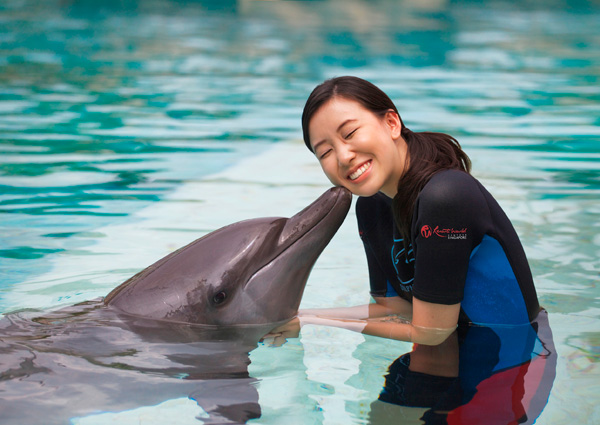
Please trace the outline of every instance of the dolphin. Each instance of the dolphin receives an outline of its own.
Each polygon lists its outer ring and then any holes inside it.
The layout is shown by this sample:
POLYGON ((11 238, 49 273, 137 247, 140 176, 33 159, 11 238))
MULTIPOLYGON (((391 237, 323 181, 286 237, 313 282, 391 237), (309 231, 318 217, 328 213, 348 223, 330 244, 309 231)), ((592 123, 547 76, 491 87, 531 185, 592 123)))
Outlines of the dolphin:
POLYGON ((309 274, 317 259, 343 222, 351 203, 351 193, 345 189, 337 187, 329 190, 307 207, 290 218, 258 218, 235 223, 215 231, 166 256, 118 286, 104 298, 83 303, 52 312, 24 311, 7 314, 0 322, 0 416, 3 424, 37 423, 42 417, 45 424, 68 424, 75 418, 106 412, 117 412, 152 405, 175 398, 188 397, 196 401, 209 416, 201 419, 205 423, 242 423, 260 416, 256 380, 248 374, 249 352, 256 348, 261 337, 279 324, 288 321, 296 315, 309 274))

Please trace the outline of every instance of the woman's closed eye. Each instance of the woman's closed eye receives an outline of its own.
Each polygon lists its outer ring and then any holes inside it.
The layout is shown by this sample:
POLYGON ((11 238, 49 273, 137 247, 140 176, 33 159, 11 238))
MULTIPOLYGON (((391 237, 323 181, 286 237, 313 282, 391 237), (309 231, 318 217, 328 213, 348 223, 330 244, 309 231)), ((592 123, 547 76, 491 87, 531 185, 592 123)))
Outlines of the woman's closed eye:
POLYGON ((328 150, 325 150, 321 153, 320 153, 318 157, 320 158, 318 159, 322 159, 324 158, 333 150, 329 149, 326 149, 328 150))
POLYGON ((344 139, 348 139, 352 137, 358 129, 359 128, 356 128, 350 132, 345 136, 344 135, 344 139))

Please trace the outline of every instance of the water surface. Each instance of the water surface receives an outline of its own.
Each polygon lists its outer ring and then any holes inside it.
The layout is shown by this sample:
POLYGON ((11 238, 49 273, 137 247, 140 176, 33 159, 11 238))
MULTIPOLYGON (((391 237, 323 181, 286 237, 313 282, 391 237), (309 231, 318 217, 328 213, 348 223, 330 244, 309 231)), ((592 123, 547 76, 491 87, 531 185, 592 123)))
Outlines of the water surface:
MULTIPOLYGON (((448 132, 458 138, 474 161, 474 173, 499 200, 520 234, 532 267, 541 303, 547 308, 558 355, 556 378, 547 404, 537 424, 596 423, 600 416, 597 404, 599 346, 598 287, 600 268, 600 118, 600 4, 587 1, 554 1, 539 3, 444 1, 177 1, 7 0, 0 10, 0 312, 23 308, 53 308, 105 295, 123 280, 175 248, 225 224, 250 217, 293 214, 321 193, 329 185, 300 141, 300 116, 303 102, 314 85, 330 76, 352 74, 373 80, 392 96, 409 128, 448 132)), ((278 349, 263 345, 251 353, 251 374, 258 378, 262 416, 253 423, 276 423, 284 416, 298 423, 366 423, 389 365, 412 346, 332 329, 307 327, 299 338, 278 349)), ((368 302, 367 271, 352 215, 317 265, 303 299, 303 307, 342 306, 368 302)), ((179 399, 101 417, 153 423, 172 413, 193 424, 199 412, 179 399)))

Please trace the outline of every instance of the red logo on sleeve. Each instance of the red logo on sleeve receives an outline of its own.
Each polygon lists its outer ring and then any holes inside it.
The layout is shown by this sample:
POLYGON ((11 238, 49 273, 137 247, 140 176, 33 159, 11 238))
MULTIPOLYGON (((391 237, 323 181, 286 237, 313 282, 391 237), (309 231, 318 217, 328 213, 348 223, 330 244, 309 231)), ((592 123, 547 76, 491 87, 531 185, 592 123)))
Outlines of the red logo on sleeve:
POLYGON ((437 236, 441 238, 448 239, 467 239, 467 228, 462 228, 458 229, 452 228, 441 228, 438 226, 432 229, 429 225, 423 225, 420 232, 422 237, 428 238, 435 234, 437 236))
POLYGON ((429 238, 432 234, 432 230, 430 226, 426 225, 424 225, 421 229, 421 235, 425 238, 429 238))

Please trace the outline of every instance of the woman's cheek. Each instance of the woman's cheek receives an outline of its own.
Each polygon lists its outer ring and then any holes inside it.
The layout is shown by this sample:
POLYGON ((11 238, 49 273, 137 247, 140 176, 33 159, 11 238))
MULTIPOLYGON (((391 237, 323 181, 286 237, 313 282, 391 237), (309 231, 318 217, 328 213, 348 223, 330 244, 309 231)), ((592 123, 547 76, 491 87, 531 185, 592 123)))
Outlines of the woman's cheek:
POLYGON ((333 185, 341 185, 342 183, 339 179, 335 174, 325 172, 326 176, 333 185))
POLYGON ((335 185, 339 185, 342 184, 337 173, 337 166, 336 168, 334 164, 331 163, 334 161, 326 160, 322 160, 320 164, 322 169, 324 173, 331 183, 335 185))

